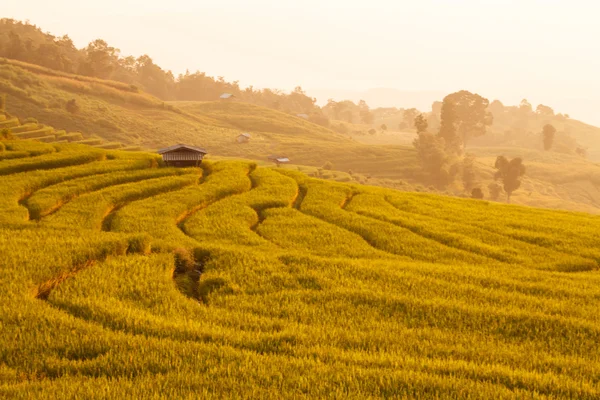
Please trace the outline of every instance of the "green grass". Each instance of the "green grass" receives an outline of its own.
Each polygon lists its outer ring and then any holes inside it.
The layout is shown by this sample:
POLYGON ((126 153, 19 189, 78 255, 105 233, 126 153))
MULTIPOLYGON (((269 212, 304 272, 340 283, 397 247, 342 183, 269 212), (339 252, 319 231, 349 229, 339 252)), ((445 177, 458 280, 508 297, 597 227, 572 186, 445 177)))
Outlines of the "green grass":
POLYGON ((595 399, 599 397, 600 279, 598 275, 600 218, 589 214, 562 212, 325 181, 285 168, 265 168, 249 162, 227 160, 202 163, 202 169, 159 168, 154 154, 99 149, 75 144, 51 145, 30 141, 6 141, 2 153, 21 152, 23 158, 0 160, 0 371, 0 397, 7 398, 331 398, 564 398, 595 399), (180 260, 186 252, 192 257, 187 264, 180 260))

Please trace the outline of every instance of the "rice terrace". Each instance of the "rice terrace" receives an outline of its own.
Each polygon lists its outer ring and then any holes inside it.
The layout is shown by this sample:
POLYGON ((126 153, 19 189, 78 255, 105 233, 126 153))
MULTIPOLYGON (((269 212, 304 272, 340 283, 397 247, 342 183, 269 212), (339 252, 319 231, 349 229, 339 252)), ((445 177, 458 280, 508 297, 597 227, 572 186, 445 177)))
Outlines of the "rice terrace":
POLYGON ((600 61, 589 39, 600 36, 597 6, 563 2, 399 1, 342 2, 338 0, 155 2, 44 2, 37 0, 3 0, 0 18, 0 399, 600 399, 600 118, 600 88, 595 67, 600 61), (30 18, 53 30, 53 34, 30 22, 30 18))
POLYGON ((598 275, 600 220, 596 216, 527 208, 324 181, 288 169, 259 167, 247 161, 204 161, 200 168, 166 168, 156 154, 98 149, 79 144, 52 144, 8 139, 0 153, 1 210, 0 219, 2 341, 0 394, 4 397, 36 397, 43 394, 64 396, 136 398, 154 387, 167 396, 275 397, 283 392, 292 397, 337 395, 341 397, 406 396, 467 396, 485 398, 539 397, 598 398, 598 360, 600 279, 598 275))

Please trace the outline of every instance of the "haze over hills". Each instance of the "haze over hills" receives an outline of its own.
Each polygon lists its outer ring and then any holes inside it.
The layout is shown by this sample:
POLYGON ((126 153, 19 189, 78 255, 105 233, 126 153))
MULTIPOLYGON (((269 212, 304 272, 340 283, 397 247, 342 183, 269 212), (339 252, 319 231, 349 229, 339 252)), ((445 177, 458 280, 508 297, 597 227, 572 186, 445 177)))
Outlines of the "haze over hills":
POLYGON ((433 102, 442 100, 448 93, 443 91, 410 91, 388 88, 375 88, 363 91, 357 91, 337 89, 313 89, 307 90, 309 95, 316 98, 319 105, 326 105, 329 99, 333 99, 337 101, 350 100, 357 103, 361 100, 365 100, 371 107, 378 108, 396 107, 397 108, 415 108, 423 112, 429 111, 433 102))

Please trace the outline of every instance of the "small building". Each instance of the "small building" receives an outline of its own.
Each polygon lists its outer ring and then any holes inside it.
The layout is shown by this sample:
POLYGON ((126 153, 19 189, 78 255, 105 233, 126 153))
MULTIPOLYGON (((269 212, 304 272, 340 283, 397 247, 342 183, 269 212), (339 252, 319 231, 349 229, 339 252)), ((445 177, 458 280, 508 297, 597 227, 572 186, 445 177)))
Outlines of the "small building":
POLYGON ((307 120, 309 119, 309 115, 307 114, 296 114, 297 117, 302 118, 307 120))
POLYGON ((280 156, 272 155, 273 156, 269 156, 268 159, 273 162, 278 166, 282 165, 280 164, 285 164, 290 162, 289 158, 288 158, 284 156, 280 156))
POLYGON ((237 138, 237 142, 240 143, 246 143, 251 139, 251 135, 248 133, 241 133, 237 138))
POLYGON ((232 100, 235 96, 232 94, 228 93, 224 93, 220 95, 220 99, 223 100, 232 100))
POLYGON ((163 149, 158 150, 158 154, 162 155, 163 160, 167 166, 178 167, 196 167, 200 165, 204 157, 207 153, 207 151, 201 148, 193 146, 181 144, 177 144, 163 149))

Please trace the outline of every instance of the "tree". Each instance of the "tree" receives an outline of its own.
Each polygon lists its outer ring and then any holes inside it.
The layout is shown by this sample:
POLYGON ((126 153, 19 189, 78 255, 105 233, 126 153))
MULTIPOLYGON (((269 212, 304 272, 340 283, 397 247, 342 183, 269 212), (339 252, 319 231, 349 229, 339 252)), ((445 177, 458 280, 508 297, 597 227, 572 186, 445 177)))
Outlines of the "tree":
POLYGON ((448 184, 453 180, 456 173, 451 164, 451 157, 446 153, 444 139, 436 135, 425 132, 418 135, 413 144, 417 152, 418 158, 423 169, 432 181, 439 186, 444 186, 448 184))
POLYGON ((441 116, 441 124, 439 134, 445 140, 447 152, 458 154, 462 153, 469 139, 486 134, 486 127, 492 124, 493 116, 487 109, 489 105, 489 100, 467 91, 459 91, 445 97, 442 105, 441 116))
POLYGON ((383 131, 387 131, 388 128, 386 124, 382 124, 381 126, 381 130, 383 131))
POLYGON ((552 147, 555 136, 556 130, 553 125, 549 124, 545 124, 547 125, 544 125, 542 133, 543 137, 543 141, 544 149, 548 152, 552 147))
POLYGON ((510 203, 510 198, 513 192, 519 188, 521 184, 520 177, 524 175, 526 171, 526 167, 524 166, 521 158, 517 157, 509 161, 505 156, 498 156, 495 165, 496 170, 495 179, 500 179, 503 183, 503 188, 507 195, 507 203, 510 203))
POLYGON ((550 107, 540 104, 539 104, 536 109, 536 113, 543 116, 550 117, 554 116, 554 110, 550 107))
POLYGON ((489 108, 490 112, 494 115, 495 118, 501 115, 504 111, 504 106, 502 102, 498 100, 495 100, 490 103, 489 108))
POLYGON ((371 135, 375 135, 376 134, 376 130, 375 129, 371 129, 367 132, 371 135))
POLYGON ((471 197, 475 199, 483 199, 484 197, 483 190, 482 192, 481 188, 473 188, 471 192, 471 197))
POLYGON ((495 182, 493 182, 488 185, 488 189, 490 194, 490 198, 495 201, 497 201, 502 191, 502 186, 495 182))
POLYGON ((419 115, 419 111, 414 108, 410 108, 412 109, 406 109, 403 113, 403 121, 409 126, 414 126, 415 124, 415 118, 419 115))
POLYGON ((477 176, 475 165, 475 156, 471 154, 467 154, 463 161, 463 166, 462 170, 464 175, 462 176, 464 189, 467 193, 471 192, 474 187, 476 182, 477 176))
POLYGON ((363 124, 371 125, 374 121, 374 116, 370 109, 365 100, 360 100, 358 104, 359 112, 360 117, 363 124))
POLYGON ((423 114, 420 114, 414 118, 414 126, 416 129, 418 134, 420 134, 427 131, 428 127, 428 123, 426 118, 425 118, 423 114))
POLYGON ((70 99, 66 104, 66 109, 69 113, 74 114, 78 113, 80 110, 80 108, 76 101, 76 99, 70 99))
POLYGON ((524 114, 529 114, 533 112, 532 106, 531 103, 529 103, 527 99, 522 99, 519 106, 519 110, 524 114))
POLYGON ((332 170, 333 168, 333 164, 329 161, 328 161, 323 165, 322 169, 327 170, 332 170))
POLYGON ((80 73, 91 76, 99 77, 104 79, 109 78, 112 73, 118 65, 119 50, 113 47, 110 47, 104 40, 98 39, 89 44, 85 50, 86 58, 80 69, 80 73))

